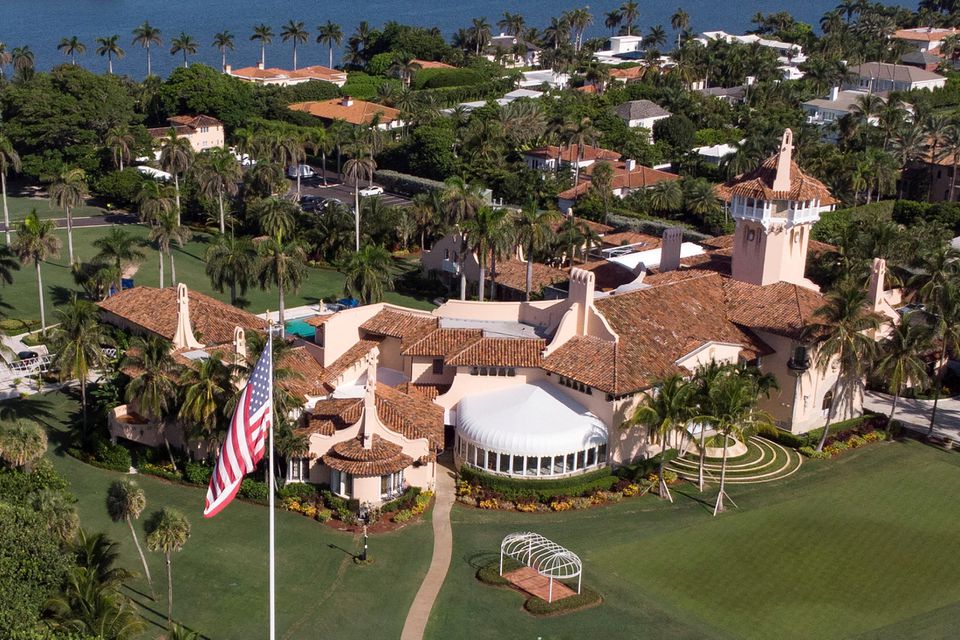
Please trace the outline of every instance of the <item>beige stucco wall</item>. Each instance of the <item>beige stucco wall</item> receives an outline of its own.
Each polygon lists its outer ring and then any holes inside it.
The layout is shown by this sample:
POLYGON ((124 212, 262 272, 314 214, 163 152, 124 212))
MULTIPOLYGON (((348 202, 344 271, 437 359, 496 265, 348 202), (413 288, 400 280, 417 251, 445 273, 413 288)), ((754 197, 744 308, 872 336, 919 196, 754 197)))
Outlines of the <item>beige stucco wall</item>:
POLYGON ((199 128, 196 132, 183 136, 189 140, 195 152, 199 152, 214 148, 223 147, 225 143, 224 130, 223 126, 212 126, 207 128, 206 132, 199 128))
POLYGON ((456 367, 445 365, 443 373, 438 375, 432 372, 433 361, 436 359, 442 360, 442 357, 415 356, 409 358, 409 364, 404 371, 409 375, 411 382, 419 384, 435 384, 446 385, 452 383, 456 373, 456 367))
POLYGON ((740 220, 737 224, 734 239, 733 275, 735 279, 760 285, 765 285, 783 281, 805 286, 809 285, 804 276, 809 236, 808 225, 797 225, 790 229, 774 228, 767 232, 759 222, 740 220))
POLYGON ((708 342, 698 348, 685 356, 677 360, 676 364, 694 372, 700 367, 714 361, 718 363, 728 364, 734 364, 738 361, 741 349, 740 345, 726 343, 708 342))

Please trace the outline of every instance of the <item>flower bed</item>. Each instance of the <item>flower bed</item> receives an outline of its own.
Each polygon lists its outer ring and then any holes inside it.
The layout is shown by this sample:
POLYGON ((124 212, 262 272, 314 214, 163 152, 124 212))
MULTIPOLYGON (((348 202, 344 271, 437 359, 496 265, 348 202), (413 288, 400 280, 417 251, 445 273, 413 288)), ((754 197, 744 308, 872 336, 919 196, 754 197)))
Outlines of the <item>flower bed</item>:
MULTIPOLYGON (((589 479, 580 485, 582 488, 579 492, 567 494, 556 493, 551 489, 533 488, 528 492, 510 492, 505 495, 494 488, 466 480, 461 473, 461 478, 457 482, 457 501, 463 504, 487 510, 519 511, 525 513, 541 513, 588 509, 596 506, 620 502, 626 497, 639 497, 650 491, 657 483, 657 475, 636 481, 629 479, 618 479, 614 476, 605 476, 601 484, 607 488, 593 488, 595 480, 589 479), (515 500, 510 498, 519 494, 515 500)), ((669 470, 666 475, 673 474, 666 479, 671 483, 677 481, 677 474, 669 470)), ((577 485, 570 484, 571 488, 576 489, 577 485)))
POLYGON ((822 451, 817 451, 814 445, 803 446, 799 449, 800 453, 810 458, 817 459, 833 458, 848 450, 862 447, 872 442, 888 440, 888 434, 884 431, 878 430, 869 422, 860 427, 840 433, 835 436, 829 436, 822 451))
MULTIPOLYGON (((602 597, 597 593, 583 586, 580 593, 550 603, 540 598, 521 592, 528 597, 524 603, 523 608, 528 612, 535 615, 553 615, 571 612, 602 603, 602 597)), ((496 587, 514 588, 511 582, 500 575, 500 561, 496 560, 480 568, 476 574, 476 578, 485 584, 496 587)), ((504 558, 504 573, 520 568, 522 565, 511 558, 504 558)))

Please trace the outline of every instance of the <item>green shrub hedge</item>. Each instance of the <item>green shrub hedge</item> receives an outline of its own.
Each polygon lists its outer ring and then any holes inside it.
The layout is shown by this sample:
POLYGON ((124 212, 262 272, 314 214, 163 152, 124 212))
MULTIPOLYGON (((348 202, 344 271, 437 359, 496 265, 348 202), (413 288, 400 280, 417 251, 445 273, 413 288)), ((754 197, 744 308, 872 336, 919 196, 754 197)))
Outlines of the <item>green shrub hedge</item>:
POLYGON ((536 597, 531 597, 525 602, 524 607, 529 613, 536 615, 547 615, 561 613, 575 610, 595 604, 600 603, 602 599, 599 594, 585 587, 581 587, 581 592, 560 600, 556 600, 551 603, 536 597))
POLYGON ((242 480, 239 492, 240 497, 256 502, 263 503, 267 503, 269 499, 269 488, 266 482, 254 480, 250 478, 242 480))
POLYGON ((609 468, 573 477, 551 480, 519 479, 496 476, 463 465, 459 473, 461 479, 469 483, 478 485, 506 500, 513 501, 528 499, 535 499, 544 503, 560 496, 576 497, 603 490, 607 491, 617 482, 617 478, 609 468))
POLYGON ((487 79, 484 75, 474 69, 464 68, 449 69, 441 68, 431 68, 418 70, 414 76, 413 89, 431 89, 447 87, 457 87, 475 85, 486 81, 487 79))
POLYGON ((183 478, 187 483, 204 486, 208 485, 214 468, 213 466, 200 462, 187 462, 184 466, 183 478))
POLYGON ((430 193, 435 191, 442 192, 446 187, 443 182, 388 170, 375 171, 375 179, 383 185, 385 189, 391 192, 410 196, 422 193, 430 193))

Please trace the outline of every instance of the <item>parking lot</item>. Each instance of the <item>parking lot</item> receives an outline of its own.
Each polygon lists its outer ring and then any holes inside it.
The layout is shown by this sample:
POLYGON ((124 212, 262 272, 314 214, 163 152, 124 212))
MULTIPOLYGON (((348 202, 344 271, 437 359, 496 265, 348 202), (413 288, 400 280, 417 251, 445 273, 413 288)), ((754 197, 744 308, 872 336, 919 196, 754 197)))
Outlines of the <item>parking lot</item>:
MULTIPOLYGON (((354 200, 354 189, 352 184, 340 182, 335 172, 328 172, 327 179, 328 186, 323 186, 323 179, 319 174, 311 178, 301 178, 301 195, 311 195, 323 198, 336 198, 351 208, 354 200)), ((388 206, 404 206, 409 204, 409 198, 386 192, 379 196, 383 203, 388 206)), ((290 180, 292 194, 296 192, 296 179, 290 180)), ((368 181, 361 181, 361 189, 369 185, 368 181)))

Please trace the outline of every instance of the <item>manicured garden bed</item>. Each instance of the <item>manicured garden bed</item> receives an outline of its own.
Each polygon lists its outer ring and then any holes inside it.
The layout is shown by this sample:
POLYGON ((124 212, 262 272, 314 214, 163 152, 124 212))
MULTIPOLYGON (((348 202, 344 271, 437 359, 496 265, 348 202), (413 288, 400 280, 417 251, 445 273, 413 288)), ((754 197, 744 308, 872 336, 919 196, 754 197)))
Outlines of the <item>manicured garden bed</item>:
MULTIPOLYGON (((483 566, 476 573, 476 579, 487 585, 509 589, 527 596, 524 602, 523 607, 527 612, 537 616, 550 616, 570 613, 601 604, 603 600, 599 594, 589 588, 581 586, 581 592, 568 597, 550 602, 523 592, 500 574, 500 559, 483 566)), ((504 558, 503 563, 504 574, 524 566, 510 558, 504 558)))

